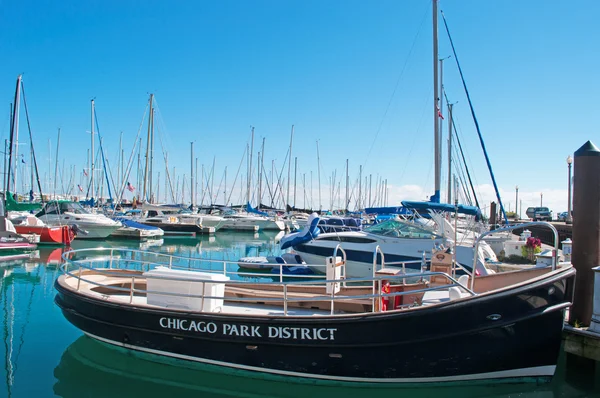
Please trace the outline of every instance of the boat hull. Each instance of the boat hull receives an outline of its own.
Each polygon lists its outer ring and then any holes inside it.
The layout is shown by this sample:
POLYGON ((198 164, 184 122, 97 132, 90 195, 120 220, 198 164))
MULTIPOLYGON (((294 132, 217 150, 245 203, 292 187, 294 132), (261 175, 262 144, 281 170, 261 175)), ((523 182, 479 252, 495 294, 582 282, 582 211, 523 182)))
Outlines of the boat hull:
POLYGON ((56 282, 57 295, 55 301, 69 321, 88 335, 104 342, 143 352, 187 360, 264 373, 322 380, 364 383, 421 383, 500 379, 521 381, 525 378, 548 379, 554 374, 561 342, 564 310, 570 303, 566 288, 567 280, 574 278, 574 270, 568 269, 543 279, 512 289, 433 307, 423 307, 418 310, 339 316, 297 317, 255 316, 214 313, 192 313, 185 311, 107 302, 100 299, 79 294, 56 282))
POLYGON ((55 227, 49 226, 38 226, 16 225, 15 228, 18 234, 36 234, 40 236, 39 244, 46 244, 69 245, 75 237, 75 235, 69 226, 59 226, 55 227))

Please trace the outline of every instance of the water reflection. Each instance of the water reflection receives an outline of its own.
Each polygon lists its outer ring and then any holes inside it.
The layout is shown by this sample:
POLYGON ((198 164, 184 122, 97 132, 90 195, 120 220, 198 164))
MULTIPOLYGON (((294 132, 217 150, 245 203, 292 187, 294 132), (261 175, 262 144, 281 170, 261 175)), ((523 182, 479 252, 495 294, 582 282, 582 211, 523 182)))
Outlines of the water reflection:
MULTIPOLYGON (((153 396, 196 397, 201 395, 212 397, 280 397, 284 398, 301 397, 326 397, 363 398, 373 396, 371 387, 336 385, 316 385, 308 381, 290 384, 288 379, 256 376, 251 376, 247 373, 176 360, 163 359, 153 355, 132 352, 100 343, 83 335, 73 343, 63 354, 59 364, 54 370, 54 375, 57 380, 54 386, 54 394, 63 397, 110 397, 153 396)), ((377 395, 389 396, 424 397, 508 397, 541 398, 591 396, 594 390, 580 391, 564 383, 564 369, 560 368, 554 382, 538 386, 531 384, 513 384, 458 386, 418 387, 399 388, 395 387, 378 387, 377 395)))

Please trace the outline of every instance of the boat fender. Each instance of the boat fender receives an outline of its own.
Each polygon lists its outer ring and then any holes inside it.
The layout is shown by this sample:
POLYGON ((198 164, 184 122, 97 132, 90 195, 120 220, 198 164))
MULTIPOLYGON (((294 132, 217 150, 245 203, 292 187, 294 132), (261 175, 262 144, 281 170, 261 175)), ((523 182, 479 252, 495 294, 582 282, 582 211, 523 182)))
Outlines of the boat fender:
MULTIPOLYGON (((389 281, 385 280, 383 282, 382 280, 381 294, 390 294, 391 290, 389 281)), ((387 311, 390 297, 381 297, 381 311, 387 311)))

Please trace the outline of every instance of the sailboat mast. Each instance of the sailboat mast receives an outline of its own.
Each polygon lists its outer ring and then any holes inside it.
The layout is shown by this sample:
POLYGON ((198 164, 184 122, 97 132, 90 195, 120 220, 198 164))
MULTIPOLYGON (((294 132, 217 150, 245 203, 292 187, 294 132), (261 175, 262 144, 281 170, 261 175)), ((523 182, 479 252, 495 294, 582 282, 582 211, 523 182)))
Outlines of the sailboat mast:
POLYGON ((320 160, 319 149, 318 140, 316 141, 317 149, 317 156, 318 160, 317 164, 318 172, 318 188, 319 206, 319 211, 323 210, 322 209, 321 194, 320 172, 320 160))
POLYGON ((290 191, 290 176, 291 166, 292 148, 294 129, 294 125, 292 125, 291 133, 290 138, 289 154, 288 161, 288 176, 287 180, 286 201, 286 205, 289 205, 290 191))
POLYGON ((95 158, 94 145, 94 113, 95 109, 94 98, 91 101, 91 143, 90 166, 90 176, 91 196, 93 199, 94 195, 94 166, 95 168, 94 162, 95 158))
POLYGON ((358 206, 357 210, 360 211, 361 209, 362 190, 362 165, 360 165, 359 168, 359 179, 358 181, 359 185, 358 202, 358 206))
MULTIPOLYGON (((9 157, 8 150, 8 139, 5 139, 5 143, 4 160, 4 171, 3 186, 6 192, 8 191, 7 178, 8 174, 7 169, 8 155, 9 157)), ((12 105, 11 107, 11 116, 12 114, 12 105)))
MULTIPOLYGON (((260 209, 260 207, 262 200, 262 181, 263 177, 264 161, 264 151, 265 137, 263 137, 260 156, 259 161, 260 162, 259 169, 258 180, 259 178, 258 185, 258 198, 257 209, 260 209)), ((268 185, 268 180, 267 183, 268 185)))
MULTIPOLYGON (((58 155, 59 151, 60 135, 60 128, 58 128, 57 140, 56 151, 55 161, 54 182, 54 196, 56 200, 56 188, 57 184, 58 168, 58 155)), ((33 173, 32 175, 32 190, 33 188, 33 173)))
POLYGON ((294 176, 294 187, 293 202, 293 206, 296 207, 296 199, 297 175, 297 157, 295 157, 294 176))
POLYGON ((191 204, 192 210, 194 206, 194 144, 195 143, 191 142, 191 157, 190 161, 191 173, 190 186, 191 204))
POLYGON ((247 179, 248 181, 247 190, 247 203, 251 202, 250 201, 250 195, 252 179, 252 162, 253 156, 254 132, 254 127, 252 127, 251 134, 251 144, 249 152, 248 177, 247 175, 247 179))
POLYGON ((440 179, 441 170, 439 138, 439 133, 438 112, 440 111, 439 107, 438 88, 438 13, 438 0, 433 0, 433 81, 434 103, 434 151, 435 185, 434 190, 434 194, 430 201, 438 203, 440 202, 440 197, 441 177, 440 179))
POLYGON ((349 209, 348 210, 349 204, 349 159, 346 159, 346 188, 345 197, 344 208, 346 211, 346 213, 349 209))
POLYGON ((11 170, 13 166, 13 158, 15 162, 14 171, 15 169, 14 184, 14 190, 16 193, 17 181, 18 149, 18 126, 19 114, 21 85, 22 75, 18 75, 14 100, 14 107, 12 111, 12 119, 10 133, 9 160, 7 180, 6 188, 6 192, 10 191, 11 180, 11 170), (13 149, 13 143, 14 145, 14 152, 13 149))
POLYGON ((149 155, 151 143, 151 135, 152 129, 151 122, 152 118, 153 100, 153 94, 150 94, 150 100, 149 108, 150 108, 148 125, 147 140, 146 152, 145 161, 145 166, 143 186, 142 197, 145 201, 147 197, 148 171, 149 173, 149 155))
POLYGON ((448 178, 447 187, 448 191, 447 196, 447 203, 451 203, 452 197, 452 177, 451 160, 452 138, 452 127, 453 119, 452 114, 453 108, 453 104, 448 104, 448 163, 448 178))
POLYGON ((122 142, 123 134, 121 131, 120 135, 119 146, 119 150, 117 164, 117 186, 120 186, 122 182, 121 179, 121 174, 123 173, 122 166, 122 142))
MULTIPOLYGON (((148 175, 148 197, 150 198, 149 202, 154 204, 154 198, 153 191, 154 185, 152 179, 153 174, 154 176, 154 107, 150 106, 150 123, 151 127, 150 140, 150 171, 148 175)), ((152 98, 154 98, 154 94, 151 94, 152 98)), ((183 198, 180 199, 183 201, 183 198)))

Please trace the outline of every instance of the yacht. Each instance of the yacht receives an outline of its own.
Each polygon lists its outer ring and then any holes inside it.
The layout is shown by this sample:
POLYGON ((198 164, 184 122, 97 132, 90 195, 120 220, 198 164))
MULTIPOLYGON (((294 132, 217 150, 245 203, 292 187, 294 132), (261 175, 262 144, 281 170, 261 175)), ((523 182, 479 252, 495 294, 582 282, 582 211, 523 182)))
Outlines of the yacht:
MULTIPOLYGON (((468 270, 472 269, 474 249, 471 244, 463 244, 455 245, 452 239, 433 230, 398 217, 365 228, 361 231, 354 231, 308 234, 304 241, 297 240, 292 247, 295 253, 300 254, 307 264, 312 265, 315 272, 322 272, 327 257, 333 256, 335 250, 338 245, 346 252, 346 268, 347 276, 359 278, 373 276, 374 251, 378 247, 384 255, 386 265, 394 262, 393 267, 402 267, 402 262, 407 270, 421 271, 421 261, 431 259, 432 250, 437 249, 454 247, 457 262, 468 270)), ((482 242, 478 250, 477 272, 484 274, 490 273, 484 266, 486 260, 497 261, 493 251, 482 242)), ((381 264, 381 260, 378 256, 377 264, 381 264)), ((341 250, 337 255, 342 256, 341 250)))
POLYGON ((252 231, 261 230, 261 231, 268 230, 274 230, 281 231, 285 230, 285 223, 281 220, 274 218, 248 213, 231 211, 223 214, 223 218, 225 219, 225 223, 222 228, 227 229, 252 231))
POLYGON ((66 200, 54 200, 46 203, 42 210, 36 214, 36 217, 49 226, 61 226, 66 225, 75 227, 77 235, 77 239, 97 239, 106 238, 123 225, 119 222, 111 219, 102 214, 91 213, 78 203, 66 200))

